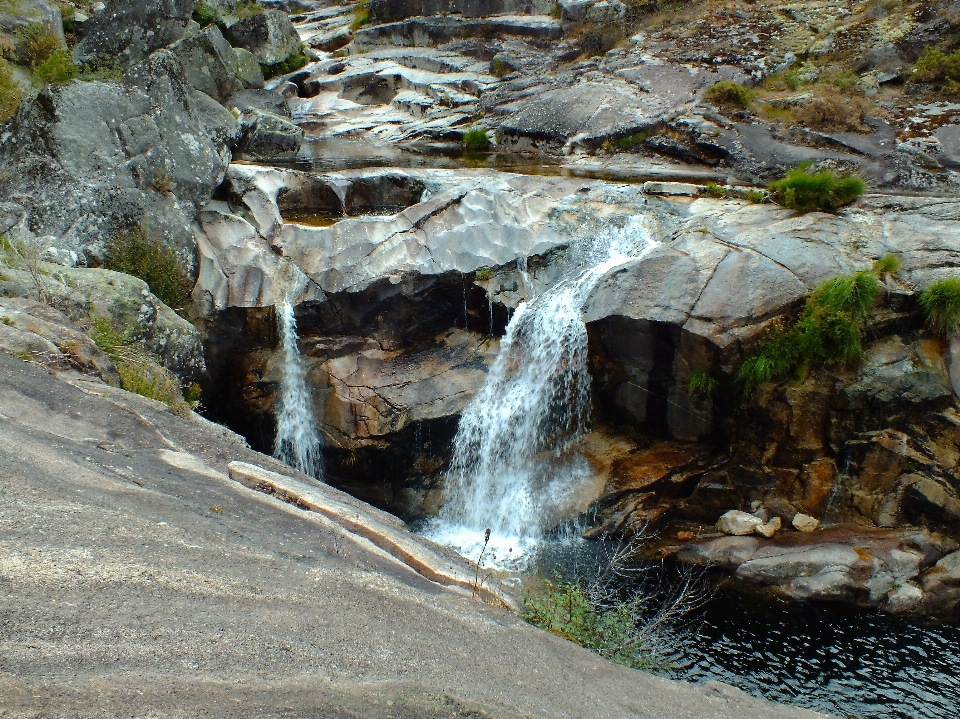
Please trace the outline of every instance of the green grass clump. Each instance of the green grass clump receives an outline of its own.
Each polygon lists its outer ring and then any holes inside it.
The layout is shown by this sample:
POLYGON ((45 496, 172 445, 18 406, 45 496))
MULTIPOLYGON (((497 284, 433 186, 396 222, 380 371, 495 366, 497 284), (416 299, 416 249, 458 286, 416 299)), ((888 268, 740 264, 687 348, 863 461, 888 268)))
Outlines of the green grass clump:
POLYGON ((749 202, 757 204, 761 204, 766 201, 766 197, 763 192, 758 191, 754 190, 751 190, 747 193, 746 198, 749 202))
POLYGON ((294 53, 281 62, 270 65, 260 65, 265 78, 267 79, 287 74, 298 70, 304 66, 309 62, 309 57, 298 53, 294 53))
POLYGON ((476 270, 475 275, 475 279, 479 281, 483 281, 490 278, 493 274, 493 270, 488 267, 481 267, 476 270))
POLYGON ((910 78, 910 82, 921 83, 939 84, 940 91, 949 94, 960 94, 960 49, 956 50, 947 55, 937 47, 928 46, 918 59, 910 78))
POLYGON ((713 85, 705 92, 705 97, 716 105, 724 107, 736 107, 741 109, 745 109, 753 102, 754 98, 753 93, 745 86, 729 80, 724 80, 713 85))
POLYGON ((0 122, 3 122, 13 116, 22 101, 23 95, 22 91, 19 86, 14 80, 12 70, 8 63, 0 57, 0 122))
POLYGON ((927 324, 933 331, 945 335, 954 331, 960 326, 960 278, 950 278, 935 283, 922 292, 919 299, 920 304, 927 318, 927 324))
POLYGON ((462 140, 464 147, 470 150, 488 150, 491 144, 489 137, 486 131, 478 128, 474 128, 463 134, 462 140))
POLYGON ((260 3, 255 0, 246 0, 246 1, 235 2, 233 13, 238 19, 242 20, 264 12, 265 8, 260 3))
POLYGON ((872 268, 874 273, 881 277, 888 274, 897 273, 900 269, 902 264, 900 258, 896 255, 891 253, 875 261, 872 268))
POLYGON ((716 198, 722 198, 727 196, 727 192, 726 188, 718 184, 714 183, 709 183, 706 187, 706 194, 711 197, 716 198))
POLYGON ((496 77, 501 78, 513 72, 513 68, 505 61, 499 58, 494 58, 490 64, 490 73, 496 77))
POLYGON ((355 32, 365 25, 369 22, 369 11, 366 0, 362 0, 356 7, 354 10, 354 19, 350 26, 350 31, 355 32))
POLYGON ((203 28, 213 25, 219 24, 221 20, 220 14, 217 8, 208 5, 202 1, 196 7, 192 16, 195 21, 203 28))
POLYGON ((619 138, 616 142, 617 147, 622 150, 628 150, 654 136, 658 132, 653 128, 648 128, 639 132, 623 137, 619 138))
POLYGON ((642 629, 638 627, 629 605, 624 603, 605 606, 591 600, 590 596, 578 584, 559 581, 555 583, 547 581, 541 591, 527 596, 524 600, 526 610, 522 618, 534 625, 592 651, 614 662, 637 669, 652 671, 666 671, 670 664, 645 645, 642 629))
POLYGON ((72 62, 69 50, 59 50, 54 53, 33 72, 33 80, 40 85, 55 84, 61 84, 77 78, 80 74, 81 68, 72 62))
POLYGON ((132 275, 145 281, 154 295, 178 313, 183 314, 189 304, 194 283, 181 264, 174 251, 164 245, 159 237, 150 234, 140 226, 119 231, 109 241, 103 261, 103 266, 108 269, 132 275))
POLYGON ((19 28, 16 33, 16 60, 22 65, 33 71, 45 62, 57 51, 61 49, 60 40, 39 23, 35 23, 19 28))
POLYGON ((714 391, 719 383, 718 381, 702 370, 693 371, 687 378, 686 383, 686 392, 692 396, 697 396, 708 395, 714 391))
POLYGON ((766 382, 779 380, 803 368, 822 365, 843 365, 859 359, 863 356, 862 337, 868 313, 874 305, 881 286, 873 271, 861 271, 852 275, 836 277, 819 285, 808 299, 800 316, 791 327, 775 326, 753 354, 745 359, 738 372, 738 379, 747 392, 766 382))
POLYGON ((785 178, 771 183, 769 187, 770 193, 777 202, 785 207, 803 212, 818 210, 833 210, 853 202, 864 192, 865 184, 860 178, 853 176, 839 176, 827 169, 815 174, 807 173, 810 163, 803 163, 797 168, 788 172, 785 178))

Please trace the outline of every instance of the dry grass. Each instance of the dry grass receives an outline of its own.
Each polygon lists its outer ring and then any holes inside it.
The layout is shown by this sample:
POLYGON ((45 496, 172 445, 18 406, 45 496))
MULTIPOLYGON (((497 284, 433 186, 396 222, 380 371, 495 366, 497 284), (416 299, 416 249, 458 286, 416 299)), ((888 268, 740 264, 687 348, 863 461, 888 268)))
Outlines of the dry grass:
POLYGON ((792 110, 792 115, 797 124, 815 131, 834 132, 869 132, 870 128, 864 122, 864 117, 876 108, 863 97, 855 95, 846 95, 836 86, 829 84, 818 85, 813 97, 792 110))

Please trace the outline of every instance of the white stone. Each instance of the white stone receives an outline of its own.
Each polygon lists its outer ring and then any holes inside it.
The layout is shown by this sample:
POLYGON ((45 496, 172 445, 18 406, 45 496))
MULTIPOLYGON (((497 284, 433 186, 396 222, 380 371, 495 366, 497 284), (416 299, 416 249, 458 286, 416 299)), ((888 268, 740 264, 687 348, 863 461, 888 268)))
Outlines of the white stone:
POLYGON ((755 532, 757 528, 763 525, 762 521, 755 516, 739 510, 730 510, 720 517, 716 525, 717 529, 729 535, 740 536, 748 535, 755 532))
POLYGON ((887 609, 891 612, 897 614, 908 613, 915 609, 923 601, 923 591, 913 583, 907 582, 890 591, 887 597, 887 609))
POLYGON ((811 532, 817 529, 820 523, 818 519, 802 513, 798 513, 793 517, 792 524, 795 529, 802 532, 811 532))
POLYGON ((771 538, 782 526, 782 519, 778 516, 772 518, 766 523, 758 525, 755 529, 755 533, 766 538, 771 538))

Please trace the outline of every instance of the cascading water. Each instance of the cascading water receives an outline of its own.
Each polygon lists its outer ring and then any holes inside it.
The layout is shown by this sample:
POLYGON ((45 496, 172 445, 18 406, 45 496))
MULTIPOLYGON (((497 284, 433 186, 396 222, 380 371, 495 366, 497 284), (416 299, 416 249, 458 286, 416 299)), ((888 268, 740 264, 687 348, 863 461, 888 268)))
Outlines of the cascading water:
POLYGON ((293 468, 318 479, 322 477, 321 442, 312 411, 312 399, 306 380, 306 374, 299 351, 296 321, 292 305, 286 301, 277 306, 283 361, 281 386, 278 409, 276 415, 276 432, 274 456, 293 468))
MULTIPOLYGON (((483 541, 484 528, 491 528, 493 550, 506 560, 508 548, 517 557, 534 547, 543 534, 562 520, 563 507, 590 476, 586 461, 569 450, 587 428, 591 406, 590 377, 587 365, 587 335, 581 308, 599 280, 612 269, 653 247, 645 218, 633 218, 624 229, 610 227, 575 248, 577 261, 558 283, 525 304, 521 303, 508 324, 498 355, 482 387, 461 416, 446 482, 447 501, 429 532, 436 539, 471 555, 483 541)), ((519 268, 527 288, 532 287, 523 262, 519 268)))

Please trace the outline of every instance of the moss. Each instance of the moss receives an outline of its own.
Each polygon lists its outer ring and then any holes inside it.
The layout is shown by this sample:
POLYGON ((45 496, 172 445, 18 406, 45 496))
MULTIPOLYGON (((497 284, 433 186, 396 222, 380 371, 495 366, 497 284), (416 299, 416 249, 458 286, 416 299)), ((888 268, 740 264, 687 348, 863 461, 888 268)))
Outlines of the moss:
POLYGON ((367 6, 367 0, 362 0, 354 9, 354 19, 350 26, 350 31, 355 32, 365 25, 369 23, 369 10, 367 6))
POLYGON ((13 116, 22 101, 23 95, 21 89, 13 78, 12 69, 6 61, 0 58, 0 122, 3 122, 13 116))
POLYGON ((476 270, 475 275, 475 279, 479 281, 483 281, 489 279, 493 274, 493 270, 488 267, 481 267, 476 270))
POLYGON ((727 191, 725 187, 715 183, 711 183, 706 186, 705 191, 708 196, 715 198, 722 198, 727 196, 727 191))
POLYGON ((260 3, 255 0, 246 0, 246 1, 235 2, 233 13, 237 18, 242 20, 264 12, 265 8, 260 3))
POLYGON ((753 102, 754 98, 753 94, 747 87, 729 80, 725 80, 717 83, 709 88, 705 94, 706 99, 721 107, 734 107, 742 109, 746 108, 753 102))
POLYGON ((270 65, 261 65, 262 71, 266 79, 272 78, 294 72, 305 66, 309 61, 308 57, 298 53, 294 53, 281 62, 270 65))
POLYGON ((154 295, 171 308, 182 314, 189 303, 194 283, 173 251, 164 245, 159 237, 151 234, 141 226, 117 232, 108 243, 103 263, 105 268, 135 276, 145 281, 154 295))
POLYGON ((489 149, 491 143, 488 135, 486 131, 478 128, 474 128, 463 134, 462 140, 464 147, 470 150, 485 150, 489 149))
POLYGON ((785 207, 803 212, 817 210, 832 210, 851 203, 863 193, 866 184, 860 179, 850 175, 839 176, 827 169, 815 174, 807 173, 810 163, 805 163, 797 168, 787 173, 786 177, 770 184, 769 189, 774 199, 785 207))
POLYGON ((16 49, 15 53, 17 61, 31 71, 35 71, 38 67, 44 63, 56 52, 62 49, 59 39, 45 28, 42 24, 36 23, 19 28, 16 33, 16 49))
POLYGON ((714 391, 718 385, 718 381, 703 371, 700 370, 692 372, 687 378, 686 383, 686 392, 692 396, 708 395, 714 391))
POLYGON ((819 285, 808 299, 801 314, 792 326, 775 325, 754 353, 745 359, 738 371, 738 378, 747 393, 765 382, 775 381, 811 366, 846 364, 860 359, 863 355, 862 338, 867 316, 875 303, 881 287, 876 275, 870 271, 861 271, 853 275, 834 278, 819 285))
POLYGON ((656 128, 648 128, 639 132, 619 138, 616 142, 616 146, 622 150, 629 150, 657 134, 656 128))
POLYGON ((80 67, 72 62, 70 54, 67 50, 59 50, 54 53, 34 71, 33 76, 34 81, 41 85, 65 83, 78 77, 80 73, 80 67))
POLYGON ((960 278, 950 278, 935 283, 922 292, 919 299, 922 308, 926 316, 928 326, 934 331, 941 334, 948 334, 960 327, 960 278))
POLYGON ((212 25, 220 24, 221 20, 220 14, 217 8, 209 6, 201 0, 194 10, 192 17, 202 28, 212 25))

